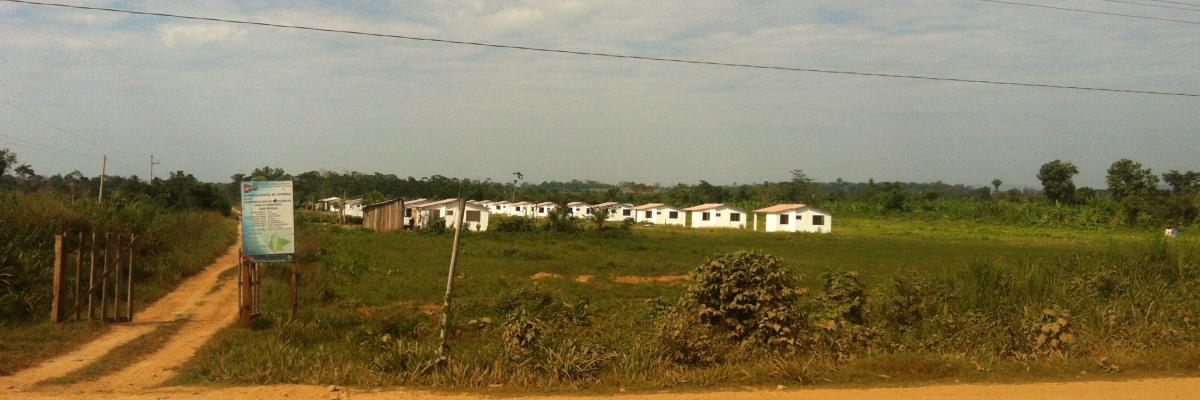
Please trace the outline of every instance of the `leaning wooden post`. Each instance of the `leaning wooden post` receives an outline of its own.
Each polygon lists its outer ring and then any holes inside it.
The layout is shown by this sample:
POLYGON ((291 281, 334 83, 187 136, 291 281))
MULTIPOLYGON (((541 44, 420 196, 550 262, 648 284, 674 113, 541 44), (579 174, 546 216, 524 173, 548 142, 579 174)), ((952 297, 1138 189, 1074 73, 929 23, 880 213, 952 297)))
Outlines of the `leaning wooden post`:
POLYGON ((89 275, 87 297, 87 306, 88 320, 92 320, 95 314, 95 310, 93 301, 95 297, 94 286, 95 286, 96 272, 95 266, 96 262, 96 254, 97 236, 94 230, 91 235, 91 241, 89 261, 89 275))
POLYGON ((298 267, 295 255, 291 257, 291 319, 294 320, 298 318, 298 283, 299 278, 298 273, 298 267))
POLYGON ((129 240, 127 267, 128 279, 127 278, 126 303, 126 311, 127 321, 132 322, 133 283, 134 277, 134 245, 135 237, 131 233, 129 240))
POLYGON ((451 315, 451 308, 453 292, 453 286, 456 274, 462 229, 462 220, 465 209, 465 202, 460 198, 458 202, 455 218, 455 230, 452 245, 452 250, 443 307, 443 314, 441 323, 440 336, 441 342, 438 351, 438 357, 444 361, 448 361, 448 332, 451 315))
POLYGON ((244 262, 242 258, 242 250, 243 249, 239 248, 238 259, 238 269, 237 294, 238 300, 239 320, 244 312, 243 307, 244 298, 243 287, 244 285, 243 280, 244 262))
POLYGON ((78 232, 78 236, 76 252, 75 279, 74 285, 73 308, 73 319, 77 321, 80 319, 80 308, 81 302, 80 298, 82 274, 82 257, 83 241, 84 237, 82 232, 78 232))
POLYGON ((61 307, 62 286, 62 271, 63 245, 64 235, 55 235, 55 255, 53 267, 53 291, 52 298, 51 323, 59 323, 61 318, 61 307))

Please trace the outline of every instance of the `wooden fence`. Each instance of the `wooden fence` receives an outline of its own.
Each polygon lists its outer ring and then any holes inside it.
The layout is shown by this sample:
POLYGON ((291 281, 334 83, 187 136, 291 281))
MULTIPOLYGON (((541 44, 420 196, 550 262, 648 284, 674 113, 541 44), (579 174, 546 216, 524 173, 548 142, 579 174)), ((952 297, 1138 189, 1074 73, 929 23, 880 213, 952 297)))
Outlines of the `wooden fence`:
POLYGON ((132 321, 134 290, 134 264, 135 234, 68 232, 55 236, 51 321, 57 323, 66 320, 91 320, 96 319, 113 322, 132 321))

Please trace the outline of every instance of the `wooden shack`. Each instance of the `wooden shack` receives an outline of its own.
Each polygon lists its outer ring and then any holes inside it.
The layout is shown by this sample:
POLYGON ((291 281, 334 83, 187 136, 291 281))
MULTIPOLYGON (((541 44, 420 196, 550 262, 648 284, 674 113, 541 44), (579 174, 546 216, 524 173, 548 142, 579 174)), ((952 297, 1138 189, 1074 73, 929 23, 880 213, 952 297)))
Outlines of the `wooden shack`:
POLYGON ((405 219, 405 201, 402 199, 395 199, 367 205, 362 207, 363 218, 362 222, 364 227, 373 231, 384 232, 399 230, 404 229, 405 219))

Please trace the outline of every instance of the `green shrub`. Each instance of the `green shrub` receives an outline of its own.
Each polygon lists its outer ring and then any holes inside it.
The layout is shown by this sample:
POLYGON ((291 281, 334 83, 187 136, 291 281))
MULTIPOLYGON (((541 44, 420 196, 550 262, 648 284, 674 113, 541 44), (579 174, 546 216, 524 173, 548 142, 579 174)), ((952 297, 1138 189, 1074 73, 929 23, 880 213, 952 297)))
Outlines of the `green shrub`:
POLYGON ((536 229, 535 222, 531 219, 522 217, 506 216, 495 218, 491 221, 491 229, 497 232, 530 232, 536 229))

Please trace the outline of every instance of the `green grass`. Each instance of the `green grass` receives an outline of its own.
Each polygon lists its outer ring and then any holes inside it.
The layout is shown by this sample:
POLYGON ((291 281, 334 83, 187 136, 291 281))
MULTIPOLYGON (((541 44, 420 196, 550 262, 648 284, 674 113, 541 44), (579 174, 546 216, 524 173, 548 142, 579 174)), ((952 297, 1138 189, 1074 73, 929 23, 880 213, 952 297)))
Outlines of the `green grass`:
POLYGON ((160 324, 152 331, 122 345, 115 348, 103 356, 89 364, 68 374, 38 383, 42 385, 64 385, 95 380, 133 365, 164 347, 171 337, 178 333, 187 321, 182 319, 160 324))
POLYGON ((451 236, 396 232, 386 234, 303 225, 297 241, 301 260, 301 319, 286 322, 288 292, 286 268, 268 268, 264 275, 264 315, 253 330, 230 328, 221 332, 183 370, 174 383, 412 385, 472 390, 498 382, 513 391, 646 389, 788 384, 888 384, 958 380, 1024 380, 1074 376, 1083 367, 1097 373, 1099 356, 1122 365, 1124 376, 1200 370, 1195 349, 1199 322, 1195 257, 1184 253, 1198 242, 1193 239, 1173 241, 1172 261, 1152 260, 1146 255, 1157 232, 997 226, 964 223, 845 218, 836 220, 835 234, 771 234, 732 230, 696 230, 656 227, 557 234, 489 232, 464 236, 454 309, 452 361, 448 369, 419 374, 437 344, 437 306, 442 302, 451 236), (823 271, 856 271, 868 288, 869 329, 879 333, 838 359, 817 351, 776 359, 757 351, 744 351, 723 364, 691 367, 670 365, 655 341, 663 304, 674 304, 685 284, 623 284, 611 279, 623 275, 657 276, 687 274, 713 253, 752 249, 783 258, 786 267, 802 277, 799 284, 818 293, 823 271), (1020 332, 1052 303, 1071 309, 1083 343, 1075 354, 1057 362, 1016 350, 1027 342, 1020 332), (505 318, 522 307, 542 322, 546 358, 537 365, 511 358, 503 343, 505 318), (938 290, 919 306, 930 316, 917 325, 901 327, 890 321, 898 277, 919 280, 938 290), (1123 276, 1146 275, 1125 284, 1131 291, 1119 299, 1078 293, 1097 284, 1071 282, 1109 269, 1123 276), (1153 295, 1163 299, 1140 323, 1126 310, 1145 309, 1153 295), (1110 310, 1129 325, 1117 330, 1098 321, 1110 310), (600 371, 581 372, 576 368, 593 356, 604 358, 600 371), (534 282, 529 277, 542 271, 563 276, 534 282), (580 275, 596 276, 587 284, 573 280, 580 275), (1158 363, 1164 353, 1176 358, 1158 363))

